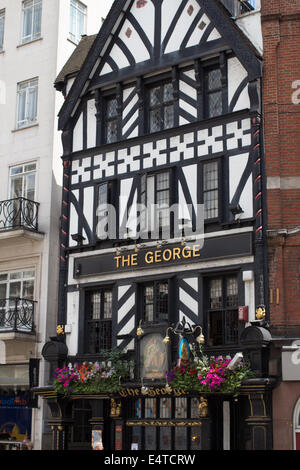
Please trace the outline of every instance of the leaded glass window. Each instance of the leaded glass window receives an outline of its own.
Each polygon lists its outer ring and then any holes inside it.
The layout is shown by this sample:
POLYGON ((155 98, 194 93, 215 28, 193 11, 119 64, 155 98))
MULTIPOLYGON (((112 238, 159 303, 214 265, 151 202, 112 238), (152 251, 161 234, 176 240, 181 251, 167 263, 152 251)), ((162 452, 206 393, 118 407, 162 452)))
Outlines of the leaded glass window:
POLYGON ((238 340, 238 281, 236 276, 226 276, 209 280, 208 285, 209 294, 208 317, 208 342, 209 346, 215 346, 225 344, 236 344, 238 340))
POLYGON ((148 284, 143 287, 144 318, 144 320, 148 322, 163 321, 168 321, 168 297, 168 281, 155 281, 152 283, 148 284))
POLYGON ((118 139, 118 102, 116 97, 114 97, 106 100, 106 111, 105 122, 106 134, 105 139, 106 137, 106 143, 112 143, 117 141, 118 139))
POLYGON ((222 115, 223 110, 222 101, 222 89, 221 72, 220 68, 217 68, 206 71, 206 91, 205 89, 206 95, 206 114, 208 118, 214 117, 222 115))
POLYGON ((111 289, 101 289, 93 291, 87 293, 87 314, 86 323, 87 327, 86 342, 86 348, 88 353, 94 354, 98 353, 102 350, 110 350, 112 346, 112 291, 111 289))
POLYGON ((149 132, 157 132, 166 129, 172 128, 174 125, 174 114, 173 91, 173 86, 171 82, 170 82, 159 85, 156 85, 150 88, 149 89, 149 132))
POLYGON ((142 210, 140 215, 141 219, 141 231, 150 232, 163 227, 169 227, 170 223, 170 207, 171 203, 170 199, 170 172, 168 171, 146 175, 142 175, 141 180, 141 204, 142 210))
POLYGON ((219 213, 219 180, 218 161, 206 163, 203 166, 203 193, 204 213, 205 219, 212 219, 218 217, 219 213))

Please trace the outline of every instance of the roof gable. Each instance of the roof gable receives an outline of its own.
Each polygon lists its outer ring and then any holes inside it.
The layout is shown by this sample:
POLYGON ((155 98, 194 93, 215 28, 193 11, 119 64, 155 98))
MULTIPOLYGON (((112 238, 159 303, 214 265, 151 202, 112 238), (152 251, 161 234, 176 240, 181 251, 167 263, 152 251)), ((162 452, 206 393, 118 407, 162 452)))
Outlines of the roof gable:
POLYGON ((249 80, 253 80, 261 75, 261 64, 250 44, 230 17, 227 10, 216 0, 115 0, 112 8, 92 46, 69 94, 59 114, 59 129, 64 128, 80 97, 89 89, 108 85, 115 82, 124 80, 180 63, 181 61, 209 55, 227 49, 232 49, 248 72, 249 80))

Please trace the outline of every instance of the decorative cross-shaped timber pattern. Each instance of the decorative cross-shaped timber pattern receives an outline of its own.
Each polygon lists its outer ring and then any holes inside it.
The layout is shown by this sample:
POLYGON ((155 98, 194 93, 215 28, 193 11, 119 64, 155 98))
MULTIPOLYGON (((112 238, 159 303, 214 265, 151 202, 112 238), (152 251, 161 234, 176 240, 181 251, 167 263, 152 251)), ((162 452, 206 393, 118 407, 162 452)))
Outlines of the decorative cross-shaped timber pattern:
POLYGON ((182 134, 170 135, 163 137, 154 136, 152 141, 132 145, 127 147, 120 147, 104 151, 93 156, 85 157, 74 160, 72 164, 72 177, 71 184, 73 185, 115 176, 129 174, 143 170, 160 167, 164 165, 200 158, 209 155, 219 154, 223 152, 233 152, 237 150, 246 150, 251 144, 251 123, 250 118, 245 118, 230 123, 217 125, 202 129, 195 129, 182 134))

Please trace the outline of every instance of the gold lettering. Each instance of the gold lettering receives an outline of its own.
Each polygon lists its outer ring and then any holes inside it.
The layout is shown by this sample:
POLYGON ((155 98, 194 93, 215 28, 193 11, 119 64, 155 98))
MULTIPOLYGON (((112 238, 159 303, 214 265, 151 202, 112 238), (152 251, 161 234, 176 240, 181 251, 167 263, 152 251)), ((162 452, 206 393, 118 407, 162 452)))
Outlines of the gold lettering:
POLYGON ((131 256, 131 265, 134 266, 138 265, 137 260, 137 253, 133 254, 131 256))
POLYGON ((149 390, 149 391, 148 395, 152 397, 155 397, 156 396, 155 391, 152 386, 149 390))
POLYGON ((120 267, 119 262, 119 260, 123 257, 119 256, 114 257, 115 261, 116 259, 117 268, 119 268, 120 267))
POLYGON ((160 251, 156 251, 155 254, 155 262, 161 262, 161 251, 159 250, 160 251))
POLYGON ((150 251, 146 253, 145 256, 145 260, 147 264, 149 264, 153 263, 153 252, 150 251))
POLYGON ((163 260, 168 262, 169 261, 171 260, 172 255, 172 251, 170 249, 166 249, 165 251, 164 249, 163 256, 163 260), (167 255, 168 253, 168 257, 167 255))
POLYGON ((123 256, 122 259, 122 267, 126 266, 125 265, 126 263, 129 267, 130 266, 130 262, 131 258, 129 254, 127 257, 123 256))
POLYGON ((122 388, 119 392, 119 394, 123 397, 127 397, 128 396, 127 392, 123 389, 122 388))
POLYGON ((173 261, 174 259, 175 261, 176 257, 178 258, 176 259, 180 259, 180 248, 174 248, 173 251, 173 261))
POLYGON ((189 246, 185 246, 182 251, 182 256, 185 258, 191 258, 192 253, 191 252, 191 248, 189 246))
POLYGON ((200 255, 199 251, 200 249, 200 245, 194 245, 193 248, 193 257, 199 257, 200 255), (198 252, 197 254, 195 253, 198 252))

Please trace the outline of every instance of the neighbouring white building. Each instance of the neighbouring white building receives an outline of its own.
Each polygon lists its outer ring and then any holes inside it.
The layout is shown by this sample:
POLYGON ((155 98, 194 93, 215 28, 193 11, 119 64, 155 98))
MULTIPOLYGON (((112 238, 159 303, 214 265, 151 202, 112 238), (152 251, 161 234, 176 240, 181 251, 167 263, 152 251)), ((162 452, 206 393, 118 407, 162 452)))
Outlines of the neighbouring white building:
POLYGON ((61 206, 62 156, 60 135, 57 131, 57 115, 64 98, 54 90, 53 84, 58 73, 79 42, 82 35, 96 33, 114 0, 0 0, 0 322, 0 441, 9 435, 21 440, 27 436, 33 441, 35 449, 48 448, 47 439, 48 430, 44 425, 44 406, 41 398, 34 402, 28 393, 29 386, 44 383, 44 378, 48 373, 40 359, 42 347, 49 336, 56 334, 57 290, 58 284, 59 234, 61 206))

